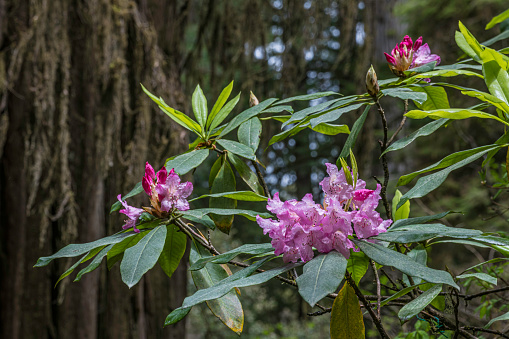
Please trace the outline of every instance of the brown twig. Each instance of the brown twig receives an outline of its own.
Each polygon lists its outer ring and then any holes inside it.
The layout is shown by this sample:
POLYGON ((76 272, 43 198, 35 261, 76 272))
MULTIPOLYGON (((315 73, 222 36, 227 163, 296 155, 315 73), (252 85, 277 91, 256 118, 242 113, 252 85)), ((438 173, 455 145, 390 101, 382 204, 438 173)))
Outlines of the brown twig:
POLYGON ((501 337, 504 338, 509 338, 509 336, 499 331, 486 329, 480 327, 464 326, 466 327, 462 327, 462 329, 467 330, 474 331, 478 331, 487 333, 496 334, 501 337))
MULTIPOLYGON (((386 211, 386 215, 388 219, 392 219, 392 213, 387 199, 386 192, 389 180, 389 173, 387 159, 385 153, 382 156, 382 164, 384 171, 384 181, 381 190, 380 195, 386 211)), ((383 109, 379 102, 378 98, 375 97, 374 100, 382 120, 383 130, 384 136, 383 141, 379 140, 380 145, 381 149, 381 154, 386 150, 388 145, 387 141, 388 129, 386 117, 383 109)))
POLYGON ((496 293, 509 290, 509 286, 501 288, 487 291, 486 291, 475 294, 470 295, 466 295, 462 298, 466 301, 479 297, 489 294, 496 293))
POLYGON ((380 321, 381 316, 380 311, 381 313, 381 288, 380 281, 377 269, 374 261, 370 259, 370 261, 371 267, 375 276, 376 283, 377 307, 377 317, 380 321))
POLYGON ((408 118, 404 115, 407 113, 408 107, 408 99, 405 99, 405 106, 404 110, 403 117, 398 127, 387 143, 387 148, 390 144, 391 145, 395 138, 399 133, 402 129, 407 119, 408 118))
POLYGON ((271 195, 267 185, 260 170, 259 166, 257 162, 257 161, 252 160, 252 163, 255 168, 257 176, 262 185, 263 189, 265 193, 265 196, 271 199, 271 195))

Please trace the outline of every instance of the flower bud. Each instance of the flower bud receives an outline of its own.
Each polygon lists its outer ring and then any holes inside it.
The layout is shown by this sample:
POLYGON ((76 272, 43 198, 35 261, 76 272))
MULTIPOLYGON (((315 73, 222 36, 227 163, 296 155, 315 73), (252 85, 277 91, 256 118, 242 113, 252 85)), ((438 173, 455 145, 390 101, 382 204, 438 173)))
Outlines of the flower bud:
POLYGON ((371 66, 366 75, 366 88, 368 93, 372 96, 376 96, 379 92, 379 87, 376 73, 372 65, 371 66))
POLYGON ((249 103, 250 107, 251 107, 255 106, 259 104, 259 100, 257 98, 253 93, 254 92, 250 91, 250 96, 249 103))

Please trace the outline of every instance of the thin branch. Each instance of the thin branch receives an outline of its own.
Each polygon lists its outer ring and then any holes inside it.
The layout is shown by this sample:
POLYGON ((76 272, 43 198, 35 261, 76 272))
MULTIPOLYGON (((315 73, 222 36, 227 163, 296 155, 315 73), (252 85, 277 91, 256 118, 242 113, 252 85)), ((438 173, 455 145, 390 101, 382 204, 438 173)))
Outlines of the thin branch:
POLYGON ((467 295, 463 297, 465 301, 466 301, 489 294, 496 293, 509 290, 509 286, 501 288, 487 291, 486 291, 475 294, 469 295, 467 295))
POLYGON ((371 317, 376 327, 380 334, 383 339, 390 339, 390 338, 386 332, 381 322, 377 317, 373 310, 370 306, 370 304, 366 299, 355 283, 350 274, 347 270, 345 273, 345 277, 348 283, 354 290, 358 298, 367 310, 371 317))
POLYGON ((462 327, 462 329, 467 330, 474 331, 478 331, 487 333, 496 334, 501 337, 503 338, 507 338, 509 339, 509 336, 499 331, 486 329, 480 327, 464 326, 466 327, 462 327))
POLYGON ((374 273, 376 282, 377 304, 377 317, 380 321, 381 316, 380 311, 381 313, 381 288, 380 281, 376 266, 373 260, 370 259, 370 261, 371 267, 374 273))
POLYGON ((403 117, 397 129, 391 137, 387 143, 387 148, 393 142, 395 138, 399 133, 402 129, 407 119, 408 118, 404 115, 407 113, 408 109, 408 99, 405 99, 405 106, 404 110, 403 117))
POLYGON ((270 192, 265 181, 261 172, 258 164, 256 161, 252 160, 252 163, 255 168, 256 172, 258 178, 261 183, 265 193, 265 196, 269 198, 270 199, 272 199, 271 196, 270 192))
MULTIPOLYGON (((380 194, 386 211, 386 215, 388 219, 392 219, 392 213, 387 199, 386 192, 389 180, 389 173, 387 159, 385 153, 382 157, 382 164, 384 171, 384 181, 381 190, 380 194)), ((388 129, 386 117, 383 109, 379 102, 378 98, 375 97, 374 99, 380 115, 382 120, 383 130, 384 136, 383 141, 379 141, 381 149, 381 154, 386 150, 388 145, 387 140, 388 129)))

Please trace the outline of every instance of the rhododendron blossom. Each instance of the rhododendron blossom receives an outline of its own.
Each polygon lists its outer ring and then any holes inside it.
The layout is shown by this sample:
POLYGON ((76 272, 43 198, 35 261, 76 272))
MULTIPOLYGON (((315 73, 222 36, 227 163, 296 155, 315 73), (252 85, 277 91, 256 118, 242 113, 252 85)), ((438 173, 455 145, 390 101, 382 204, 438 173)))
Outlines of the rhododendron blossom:
POLYGON ((392 72, 396 75, 401 77, 405 76, 403 72, 411 68, 418 67, 431 62, 436 61, 438 66, 441 60, 440 56, 433 54, 431 54, 430 49, 427 43, 423 44, 422 41, 422 37, 419 37, 414 44, 412 40, 407 34, 403 39, 392 51, 390 55, 388 53, 384 53, 387 61, 392 72))
POLYGON ((141 231, 140 230, 136 228, 136 222, 141 215, 144 211, 143 209, 136 208, 128 205, 126 201, 122 201, 120 193, 117 197, 117 198, 120 202, 124 208, 119 211, 119 213, 125 214, 129 219, 125 220, 125 223, 122 228, 124 229, 133 228, 134 232, 138 233, 141 231))
POLYGON ((268 200, 267 209, 276 215, 277 219, 264 219, 257 215, 257 221, 263 232, 272 238, 272 243, 276 255, 282 255, 285 262, 296 262, 299 258, 305 262, 311 260, 314 255, 313 248, 324 254, 335 249, 348 259, 351 249, 356 249, 350 238, 354 236, 360 239, 371 237, 384 232, 392 222, 391 220, 383 220, 375 210, 380 199, 380 185, 374 190, 365 189, 366 184, 362 179, 357 179, 354 186, 348 183, 343 169, 339 170, 336 165, 326 163, 328 176, 320 182, 325 195, 323 206, 314 202, 311 194, 306 194, 301 201, 293 200, 282 202, 277 192, 273 198, 268 200))

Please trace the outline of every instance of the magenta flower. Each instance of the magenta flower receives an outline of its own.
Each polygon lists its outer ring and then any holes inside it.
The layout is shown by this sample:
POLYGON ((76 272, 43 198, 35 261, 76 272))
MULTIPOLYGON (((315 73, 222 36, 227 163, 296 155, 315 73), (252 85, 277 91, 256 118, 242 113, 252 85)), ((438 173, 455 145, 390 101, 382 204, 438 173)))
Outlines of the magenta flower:
POLYGON ((163 166, 160 171, 158 171, 156 175, 152 166, 146 161, 145 171, 145 175, 142 180, 142 186, 147 194, 153 198, 155 191, 155 187, 158 183, 162 184, 166 183, 167 175, 167 169, 163 166))
POLYGON ((130 219, 126 220, 125 219, 125 224, 121 227, 124 229, 133 228, 134 232, 138 233, 141 231, 140 230, 136 228, 136 222, 140 216, 144 211, 143 209, 136 208, 128 205, 126 201, 122 201, 120 193, 117 197, 117 198, 121 203, 123 205, 124 209, 123 209, 118 212, 124 214, 130 219))
POLYGON ((392 50, 391 55, 384 53, 389 66, 394 74, 401 77, 405 76, 403 72, 411 68, 418 67, 431 62, 436 61, 438 65, 442 59, 437 55, 431 54, 430 49, 427 43, 422 44, 422 37, 420 37, 413 43, 411 38, 406 34, 401 43, 392 50))
POLYGON ((276 255, 283 255, 284 262, 296 262, 299 258, 304 262, 311 260, 314 256, 313 247, 321 253, 327 253, 333 250, 337 251, 347 258, 350 254, 350 249, 356 250, 351 238, 354 236, 360 239, 371 237, 385 231, 392 222, 391 220, 383 220, 375 210, 380 199, 380 185, 374 190, 365 189, 366 183, 358 178, 355 188, 347 183, 343 169, 339 170, 334 164, 326 164, 329 177, 324 178, 320 184, 325 194, 324 206, 314 203, 311 194, 306 194, 301 201, 293 200, 281 201, 277 192, 272 199, 268 200, 267 209, 276 215, 278 220, 261 218, 257 215, 257 222, 262 229, 264 234, 268 234, 272 239, 271 243, 275 250, 276 255))
POLYGON ((161 206, 161 211, 168 212, 174 209, 184 211, 189 209, 189 204, 186 198, 192 193, 193 187, 192 183, 189 182, 183 183, 180 182, 180 177, 172 170, 168 174, 166 178, 164 183, 160 182, 155 186, 155 190, 157 193, 160 200, 161 206))

